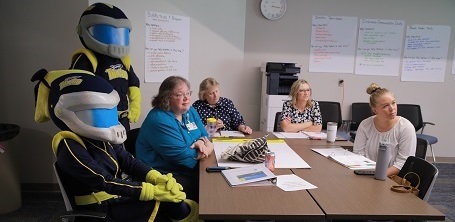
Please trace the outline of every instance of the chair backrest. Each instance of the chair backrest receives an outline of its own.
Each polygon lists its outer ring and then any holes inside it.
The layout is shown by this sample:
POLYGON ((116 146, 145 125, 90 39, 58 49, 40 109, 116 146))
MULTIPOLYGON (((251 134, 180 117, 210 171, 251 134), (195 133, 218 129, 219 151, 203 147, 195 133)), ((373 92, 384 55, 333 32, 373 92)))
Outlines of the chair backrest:
POLYGON ((373 115, 369 103, 365 102, 356 102, 351 104, 351 123, 350 130, 353 131, 357 131, 358 128, 360 123, 365 119, 373 115))
POLYGON ((322 119, 322 129, 327 129, 327 122, 336 122, 338 128, 342 125, 341 107, 339 102, 323 101, 318 101, 320 107, 322 119))
POLYGON ((139 134, 140 128, 134 128, 136 129, 132 129, 128 131, 127 132, 127 138, 124 143, 125 150, 126 150, 132 154, 134 157, 135 155, 135 146, 137 138, 139 134))
POLYGON ((413 174, 405 175, 409 172, 413 172, 420 176, 420 184, 418 188, 420 190, 418 196, 425 201, 428 201, 430 195, 436 179, 438 174, 438 169, 431 163, 419 157, 409 156, 406 161, 404 165, 398 174, 402 178, 406 175, 406 179, 411 182, 412 186, 416 186, 419 179, 413 174))
POLYGON ((420 105, 412 104, 398 104, 397 107, 397 115, 403 117, 407 119, 412 123, 414 127, 416 132, 422 128, 423 124, 423 120, 420 105))
POLYGON ((274 125, 273 132, 281 132, 284 130, 282 130, 280 125, 281 121, 281 112, 277 112, 275 116, 274 125))
POLYGON ((417 157, 424 159, 426 158, 427 148, 429 144, 428 141, 422 138, 417 138, 417 143, 415 155, 417 157))

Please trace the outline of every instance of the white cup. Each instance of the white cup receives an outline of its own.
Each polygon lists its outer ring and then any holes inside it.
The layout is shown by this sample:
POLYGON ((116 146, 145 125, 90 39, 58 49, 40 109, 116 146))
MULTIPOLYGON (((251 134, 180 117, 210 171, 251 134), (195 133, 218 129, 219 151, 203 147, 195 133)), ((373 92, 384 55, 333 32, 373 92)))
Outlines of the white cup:
POLYGON ((328 122, 327 125, 327 142, 335 142, 336 137, 337 133, 337 123, 335 122, 328 122))

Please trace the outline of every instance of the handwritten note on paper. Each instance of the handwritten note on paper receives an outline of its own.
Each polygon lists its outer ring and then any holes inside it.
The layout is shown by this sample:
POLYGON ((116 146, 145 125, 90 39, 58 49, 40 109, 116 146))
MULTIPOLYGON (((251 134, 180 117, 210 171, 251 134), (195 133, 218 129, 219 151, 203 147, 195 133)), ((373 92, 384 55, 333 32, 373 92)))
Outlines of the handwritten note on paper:
POLYGON ((404 21, 398 20, 365 19, 360 19, 359 33, 356 58, 355 74, 368 75, 398 76, 402 49, 402 45, 404 30, 404 21))
POLYGON ((291 175, 281 175, 277 176, 277 186, 283 190, 286 191, 295 191, 309 189, 313 189, 317 188, 317 187, 294 174, 289 174, 291 175))
POLYGON ((145 82, 161 82, 166 78, 173 75, 177 75, 188 78, 189 62, 189 33, 190 21, 188 17, 173 15, 150 11, 146 11, 146 37, 145 60, 145 82))
POLYGON ((401 80, 405 81, 440 82, 444 82, 444 78, 445 74, 449 41, 451 29, 451 26, 412 25, 414 26, 408 26, 406 34, 405 46, 403 59, 401 80))
POLYGON ((309 72, 326 72, 349 73, 353 73, 354 67, 354 57, 357 28, 357 17, 327 16, 317 16, 313 16, 312 23, 312 28, 310 50, 309 72))

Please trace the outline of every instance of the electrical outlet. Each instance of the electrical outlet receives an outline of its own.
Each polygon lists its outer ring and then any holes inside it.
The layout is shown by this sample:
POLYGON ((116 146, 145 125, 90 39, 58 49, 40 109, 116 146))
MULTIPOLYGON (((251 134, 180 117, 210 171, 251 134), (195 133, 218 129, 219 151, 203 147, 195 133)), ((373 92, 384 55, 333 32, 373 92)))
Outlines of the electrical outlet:
POLYGON ((338 84, 339 87, 343 87, 344 85, 344 80, 343 79, 339 79, 338 84))

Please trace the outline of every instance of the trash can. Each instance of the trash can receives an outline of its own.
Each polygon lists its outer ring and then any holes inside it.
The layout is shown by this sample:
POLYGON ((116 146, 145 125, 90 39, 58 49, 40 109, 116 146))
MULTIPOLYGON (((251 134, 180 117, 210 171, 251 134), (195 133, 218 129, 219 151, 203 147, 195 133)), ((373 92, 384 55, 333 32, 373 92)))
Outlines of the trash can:
POLYGON ((21 196, 21 191, 20 180, 17 172, 14 166, 14 163, 11 156, 7 145, 8 141, 16 137, 20 130, 19 126, 14 124, 10 124, 0 123, 0 214, 5 214, 16 210, 20 208, 22 203, 21 196))

